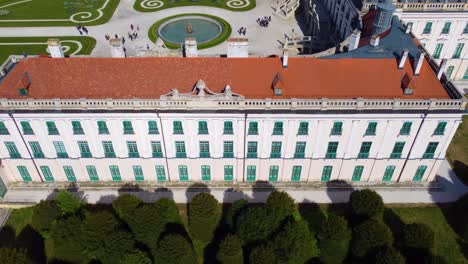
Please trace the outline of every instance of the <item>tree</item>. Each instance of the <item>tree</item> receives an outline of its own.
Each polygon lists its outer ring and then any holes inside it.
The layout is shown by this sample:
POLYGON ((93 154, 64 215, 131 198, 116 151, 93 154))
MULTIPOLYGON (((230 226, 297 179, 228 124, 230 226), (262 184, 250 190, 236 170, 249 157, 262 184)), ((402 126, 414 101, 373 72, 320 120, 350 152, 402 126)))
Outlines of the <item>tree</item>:
POLYGON ((267 209, 270 211, 272 217, 274 218, 276 226, 279 226, 287 217, 292 215, 296 210, 296 206, 293 199, 289 195, 288 193, 281 191, 273 191, 267 199, 266 204, 267 209))
POLYGON ((110 234, 104 239, 103 244, 100 248, 96 253, 96 256, 99 261, 104 264, 113 264, 117 263, 126 255, 131 252, 135 251, 135 241, 132 234, 125 230, 116 230, 110 234))
POLYGON ((402 254, 396 249, 392 247, 386 247, 377 252, 377 253, 374 258, 374 259, 373 263, 378 264, 404 264, 407 262, 406 261, 402 254))
POLYGON ((82 207, 82 203, 80 199, 76 198, 73 194, 68 191, 64 190, 59 192, 56 197, 56 202, 57 206, 60 210, 60 211, 63 215, 70 214, 74 214, 78 212, 82 207))
POLYGON ((301 210, 301 214, 302 218, 303 219, 308 223, 309 229, 312 234, 318 234, 320 230, 325 224, 327 220, 326 216, 317 204, 316 206, 315 204, 314 208, 307 208, 307 210, 301 210))
POLYGON ((207 193, 200 193, 195 196, 189 204, 188 209, 188 216, 189 228, 192 235, 195 239, 205 242, 207 242, 211 240, 220 220, 221 212, 218 202, 211 194, 207 193))
POLYGON ((326 220, 322 227, 318 233, 318 242, 320 253, 320 261, 325 264, 342 263, 347 256, 348 252, 349 245, 351 238, 351 231, 348 226, 347 220, 343 217, 332 214, 330 214, 326 220))
POLYGON ((53 201, 41 201, 40 203, 34 206, 33 211, 31 223, 32 227, 39 232, 44 235, 44 233, 48 233, 52 225, 56 219, 61 215, 59 210, 53 201))
POLYGON ((252 249, 252 250, 249 256, 249 263, 252 264, 278 264, 280 263, 275 253, 274 248, 270 245, 266 244, 268 245, 260 245, 252 249))
POLYGON ((141 199, 131 194, 123 194, 113 201, 112 204, 113 207, 118 216, 123 220, 127 222, 133 215, 135 211, 143 202, 141 199))
POLYGON ((72 215, 71 216, 58 220, 52 227, 50 231, 50 238, 52 250, 54 253, 54 257, 59 260, 75 263, 80 263, 86 258, 83 254, 84 248, 81 242, 82 240, 82 224, 81 220, 78 216, 72 215))
POLYGON ((270 216, 269 212, 266 208, 262 206, 256 207, 249 207, 241 212, 238 217, 236 226, 237 226, 236 234, 243 240, 245 244, 260 242, 267 239, 274 231, 274 220, 270 216))
POLYGON ((219 262, 223 264, 243 264, 243 255, 242 242, 236 235, 228 234, 221 242, 219 245, 219 249, 216 257, 219 262))
POLYGON ((152 262, 150 258, 144 252, 137 250, 133 251, 124 255, 123 256, 119 263, 122 264, 152 264, 152 262))
POLYGON ((391 231, 388 226, 380 221, 373 219, 369 219, 357 226, 353 230, 353 236, 351 244, 351 251, 354 256, 362 258, 372 253, 377 249, 386 246, 390 246, 393 242, 393 237, 391 231))
POLYGON ((240 212, 246 208, 248 204, 248 201, 244 199, 240 199, 231 204, 231 205, 228 209, 225 216, 225 220, 226 224, 230 227, 231 230, 235 230, 236 226, 235 227, 236 220, 240 212))
POLYGON ((364 220, 370 218, 374 218, 381 219, 383 215, 384 208, 384 204, 381 196, 374 191, 367 189, 362 190, 356 190, 351 193, 350 200, 350 205, 352 214, 364 220))
POLYGON ((8 248, 4 247, 6 248, 0 248, 0 259, 2 264, 32 264, 33 262, 29 259, 27 254, 25 250, 24 249, 8 248))
POLYGON ((405 248, 422 249, 426 249, 428 250, 432 248, 434 243, 434 233, 430 227, 424 224, 420 223, 414 223, 410 224, 404 225, 402 237, 401 246, 405 248))
POLYGON ((163 236, 158 243, 158 247, 155 253, 155 264, 193 264, 197 263, 197 259, 191 243, 186 239, 183 235, 175 233, 170 233, 163 236))
POLYGON ((104 240, 105 240, 116 231, 119 225, 119 221, 111 212, 105 211, 100 211, 93 213, 88 213, 83 223, 83 245, 85 248, 88 255, 92 258, 96 257, 96 254, 100 251, 104 244, 104 240))

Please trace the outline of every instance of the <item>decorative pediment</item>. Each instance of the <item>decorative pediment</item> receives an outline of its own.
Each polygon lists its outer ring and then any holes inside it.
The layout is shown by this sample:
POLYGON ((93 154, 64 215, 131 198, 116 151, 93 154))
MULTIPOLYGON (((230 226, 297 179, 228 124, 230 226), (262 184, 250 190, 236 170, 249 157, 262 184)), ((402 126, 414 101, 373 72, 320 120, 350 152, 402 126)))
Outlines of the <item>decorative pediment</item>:
POLYGON ((181 93, 176 89, 172 89, 170 93, 161 96, 160 100, 244 100, 244 97, 238 94, 232 92, 231 87, 227 84, 221 93, 217 93, 210 90, 202 79, 199 79, 193 87, 191 93, 181 93))

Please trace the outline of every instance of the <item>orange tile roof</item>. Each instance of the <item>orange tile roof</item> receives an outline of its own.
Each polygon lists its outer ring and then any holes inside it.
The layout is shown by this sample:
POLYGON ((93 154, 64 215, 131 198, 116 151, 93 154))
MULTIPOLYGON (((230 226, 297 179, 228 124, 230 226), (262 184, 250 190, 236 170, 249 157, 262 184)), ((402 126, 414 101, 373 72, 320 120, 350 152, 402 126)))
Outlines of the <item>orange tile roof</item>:
POLYGON ((40 58, 30 58, 22 60, 16 66, 0 84, 0 98, 33 99, 47 99, 51 98, 72 99, 86 98, 91 99, 102 99, 106 98, 123 99, 137 98, 146 99, 158 99, 161 95, 169 93, 174 87, 181 92, 189 92, 200 78, 204 80, 208 88, 215 92, 221 92, 226 85, 230 85, 233 92, 252 99, 271 98, 275 99, 294 98, 310 99, 315 98, 401 98, 410 99, 439 98, 448 99, 449 96, 426 61, 419 76, 413 76, 413 70, 408 59, 404 69, 398 70, 396 59, 362 59, 352 58, 340 59, 290 58, 288 68, 283 69, 280 58, 200 58, 128 58, 124 59, 106 58, 66 58, 62 59, 40 58), (412 78, 415 90, 413 95, 404 96, 401 87, 401 81, 406 72, 412 78), (283 96, 273 96, 272 81, 279 72, 284 81, 283 96), (28 96, 21 96, 17 90, 22 87, 25 71, 30 77, 31 81, 28 96))

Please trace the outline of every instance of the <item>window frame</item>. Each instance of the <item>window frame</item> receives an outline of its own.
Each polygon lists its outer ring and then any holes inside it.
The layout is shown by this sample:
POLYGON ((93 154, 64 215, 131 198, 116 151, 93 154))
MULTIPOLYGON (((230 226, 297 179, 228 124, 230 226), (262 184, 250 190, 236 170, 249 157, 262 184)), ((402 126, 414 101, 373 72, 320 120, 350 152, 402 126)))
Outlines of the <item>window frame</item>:
POLYGON ((439 142, 429 142, 424 153, 422 158, 425 159, 433 159, 434 157, 434 155, 439 145, 439 142))
POLYGON ((445 133, 446 127, 448 123, 449 122, 443 121, 439 121, 433 133, 433 135, 444 135, 445 133))
POLYGON ((294 182, 300 182, 301 180, 302 166, 298 165, 294 165, 292 168, 291 181, 294 182))
POLYGON ((209 141, 199 141, 199 157, 202 158, 210 158, 210 146, 209 141))
POLYGON ((297 135, 308 135, 309 127, 309 122, 305 121, 301 121, 299 124, 297 135))
POLYGON ((34 158, 44 158, 45 156, 40 145, 39 141, 29 141, 28 144, 30 148, 34 158))
POLYGON ((361 181, 362 176, 364 168, 364 166, 360 165, 358 165, 354 167, 353 174, 351 180, 351 181, 356 182, 361 181))
POLYGON ((297 141, 295 147, 294 158, 305 158, 305 152, 307 144, 307 142, 305 141, 297 141))
POLYGON ((8 135, 10 134, 8 129, 5 124, 4 121, 0 121, 0 135, 8 135))
POLYGON ((157 121, 153 120, 148 120, 147 124, 148 126, 148 134, 151 135, 158 135, 159 133, 159 131, 157 121))
POLYGON ((270 158, 281 158, 282 144, 282 142, 280 141, 273 141, 271 145, 271 149, 270 158))
POLYGON ((165 169, 164 165, 155 165, 155 168, 157 181, 165 181, 167 180, 166 176, 165 169))
POLYGON ((394 145, 392 151, 390 155, 390 159, 401 159, 402 154, 405 146, 406 144, 406 142, 402 141, 396 141, 394 145), (401 149, 399 152, 398 150, 401 148, 401 149))
POLYGON ((55 180, 49 166, 43 165, 39 167, 42 175, 45 181, 48 182, 54 182, 55 180))
POLYGON ((128 157, 131 158, 138 158, 140 157, 138 149, 137 141, 126 141, 126 144, 128 152, 128 157))
POLYGON ((132 165, 132 169, 135 181, 144 181, 145 179, 142 166, 140 165, 132 165))
POLYGON ((343 122, 341 121, 334 121, 330 134, 330 135, 334 135, 339 136, 337 135, 342 135, 343 127, 343 122))
POLYGON ((80 121, 76 120, 75 120, 71 121, 71 123, 74 136, 75 135, 83 135, 85 134, 82 126, 80 121))
POLYGON ((339 142, 337 141, 330 141, 329 143, 328 141, 327 151, 325 157, 327 159, 336 159, 338 147, 339 147, 339 142))
POLYGON ((234 141, 223 141, 223 158, 234 158, 234 141), (227 150, 231 150, 232 151, 227 151, 227 150))
POLYGON ((20 124, 22 128, 23 135, 34 135, 34 131, 31 126, 30 122, 28 121, 22 120, 24 121, 20 121, 20 124))
POLYGON ((186 154, 185 141, 175 141, 175 144, 176 158, 186 158, 187 156, 186 154))
POLYGON ((364 141, 366 142, 362 142, 361 145, 360 150, 358 154, 358 159, 365 159, 369 158, 369 154, 372 146, 372 142, 368 141, 364 141))
POLYGON ((83 158, 91 158, 92 156, 91 149, 90 151, 89 145, 87 141, 77 141, 77 144, 80 151, 80 157, 83 158))
POLYGON ((247 144, 247 158, 257 158, 258 156, 258 142, 256 141, 248 141, 247 144))
POLYGON ((250 121, 249 124, 248 131, 248 135, 258 135, 258 122, 256 121, 250 121))
POLYGON ((103 147, 104 153, 105 158, 115 158, 116 156, 115 149, 113 147, 113 142, 111 141, 102 141, 101 143, 103 147))
POLYGON ((223 134, 226 135, 232 135, 233 133, 233 122, 231 121, 224 121, 223 128, 223 134))
POLYGON ((211 181, 211 169, 210 165, 201 165, 201 171, 202 181, 211 181))
POLYGON ((68 165, 65 165, 62 167, 65 175, 69 183, 70 182, 77 182, 76 175, 72 166, 68 165))
POLYGON ((387 165, 382 178, 383 183, 384 182, 388 182, 392 181, 392 180, 396 167, 395 165, 387 165))
POLYGON ((105 135, 109 134, 108 126, 107 125, 106 121, 102 120, 98 120, 97 122, 98 130, 98 134, 101 135, 105 135))
POLYGON ((98 175, 96 167, 93 165, 86 165, 86 170, 90 181, 99 181, 99 175, 98 175))
POLYGON ((109 165, 109 169, 112 179, 112 181, 122 181, 120 170, 119 166, 117 165, 109 165))
POLYGON ((224 181, 233 181, 234 176, 233 173, 233 166, 231 165, 224 165, 224 181))
POLYGON ((189 180, 188 169, 187 165, 178 165, 179 181, 187 181, 189 180))
POLYGON ((249 165, 247 166, 246 181, 248 182, 252 182, 256 181, 256 165, 249 165))
POLYGON ((25 182, 32 182, 32 178, 26 166, 22 165, 17 165, 19 166, 16 166, 19 173, 24 183, 25 182))
POLYGON ((45 124, 46 122, 47 132, 48 130, 48 135, 60 135, 59 131, 54 121, 46 121, 45 124))
POLYGON ((54 148, 56 152, 57 158, 69 158, 69 156, 66 150, 66 148, 63 141, 53 141, 54 148))
POLYGON ((269 170, 269 180, 267 181, 273 182, 277 182, 278 180, 279 170, 279 166, 277 165, 270 165, 269 170))
POLYGON ((161 158, 163 157, 162 146, 160 141, 150 141, 151 149, 152 153, 152 157, 155 158, 161 158))
POLYGON ((327 182, 331 180, 331 178, 333 170, 333 166, 327 165, 323 167, 322 172, 321 178, 321 182, 327 182))
POLYGON ((201 135, 208 135, 209 133, 208 125, 207 121, 201 120, 203 121, 198 121, 198 134, 201 135))
POLYGON ((176 135, 182 135, 184 134, 182 121, 176 120, 174 120, 173 123, 173 134, 176 135))
POLYGON ((135 134, 133 126, 132 121, 128 120, 124 120, 126 121, 122 121, 123 130, 123 134, 126 135, 130 135, 135 134))
POLYGON ((374 136, 376 135, 376 131, 378 123, 374 121, 370 121, 372 122, 368 122, 368 125, 365 132, 365 136, 374 136))

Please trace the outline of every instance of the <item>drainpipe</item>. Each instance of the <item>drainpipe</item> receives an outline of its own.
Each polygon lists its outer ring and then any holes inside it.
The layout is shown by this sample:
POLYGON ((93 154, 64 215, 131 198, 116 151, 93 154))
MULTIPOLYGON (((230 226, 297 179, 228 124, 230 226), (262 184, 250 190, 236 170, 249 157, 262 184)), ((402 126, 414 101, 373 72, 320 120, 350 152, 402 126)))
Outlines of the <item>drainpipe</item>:
POLYGON ((167 174, 168 182, 170 182, 171 178, 170 173, 168 161, 166 150, 166 145, 165 141, 164 130, 162 120, 160 116, 158 111, 156 111, 157 118, 159 119, 161 126, 160 126, 162 142, 163 149, 163 153, 166 166, 167 170, 167 174))
POLYGON ((246 146, 247 128, 247 113, 245 113, 244 116, 244 130, 243 147, 244 145, 243 154, 243 172, 242 174, 243 178, 243 182, 247 181, 246 180, 245 178, 246 162, 246 146))

